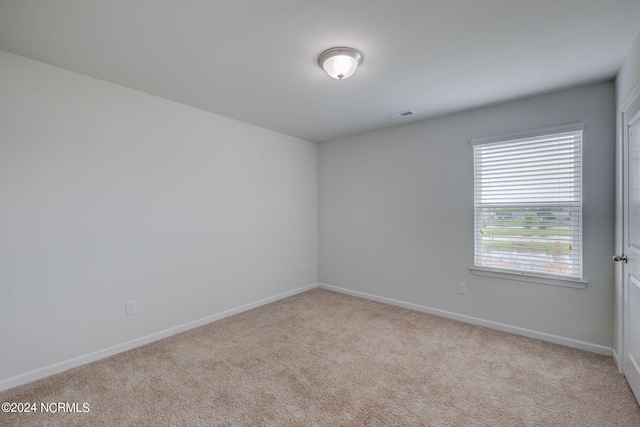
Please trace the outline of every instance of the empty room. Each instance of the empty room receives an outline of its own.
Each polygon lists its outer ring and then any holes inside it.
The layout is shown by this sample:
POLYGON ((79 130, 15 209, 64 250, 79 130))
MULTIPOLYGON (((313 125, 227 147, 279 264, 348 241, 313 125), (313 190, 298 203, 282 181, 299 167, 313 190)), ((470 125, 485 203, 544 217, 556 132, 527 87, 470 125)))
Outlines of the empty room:
POLYGON ((420 0, 392 1, 2 0, 0 4, 0 426, 640 426, 640 2, 636 0, 420 0))

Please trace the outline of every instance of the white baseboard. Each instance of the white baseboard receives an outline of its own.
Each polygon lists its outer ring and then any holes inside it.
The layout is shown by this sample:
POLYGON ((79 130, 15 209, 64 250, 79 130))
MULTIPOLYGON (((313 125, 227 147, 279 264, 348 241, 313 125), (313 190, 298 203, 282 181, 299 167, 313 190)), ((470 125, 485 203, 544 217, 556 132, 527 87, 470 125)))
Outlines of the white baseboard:
POLYGON ((330 285, 319 283, 317 287, 337 292, 409 309, 459 321, 528 337, 583 350, 612 357, 612 348, 600 345, 577 340, 528 329, 483 319, 429 307, 365 293, 351 290, 330 285))
POLYGON ((618 357, 614 350, 608 347, 509 325, 424 306, 329 285, 319 283, 306 286, 247 304, 194 321, 113 346, 12 377, 0 381, 0 392, 31 382, 101 359, 204 325, 267 304, 319 287, 324 289, 430 314, 520 335, 613 357, 618 367, 618 357))
POLYGON ((0 380, 0 391, 6 390, 56 374, 82 365, 114 355, 194 328, 264 305, 316 288, 319 284, 312 284, 270 297, 266 298, 190 322, 126 342, 67 360, 5 379, 0 380))

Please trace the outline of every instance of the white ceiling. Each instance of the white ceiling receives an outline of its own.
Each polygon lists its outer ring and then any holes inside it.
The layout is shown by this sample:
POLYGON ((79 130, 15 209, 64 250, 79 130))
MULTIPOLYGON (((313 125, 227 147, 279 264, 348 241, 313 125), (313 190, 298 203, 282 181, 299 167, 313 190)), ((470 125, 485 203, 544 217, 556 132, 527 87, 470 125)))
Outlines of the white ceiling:
POLYGON ((457 111, 615 77, 640 27, 640 0, 207 0, 0 0, 0 49, 297 137, 318 142, 451 113, 457 111), (327 48, 344 45, 362 50, 365 60, 354 76, 344 82, 329 78, 317 64, 317 56, 327 48), (418 113, 412 118, 391 120, 386 115, 412 109, 418 113))

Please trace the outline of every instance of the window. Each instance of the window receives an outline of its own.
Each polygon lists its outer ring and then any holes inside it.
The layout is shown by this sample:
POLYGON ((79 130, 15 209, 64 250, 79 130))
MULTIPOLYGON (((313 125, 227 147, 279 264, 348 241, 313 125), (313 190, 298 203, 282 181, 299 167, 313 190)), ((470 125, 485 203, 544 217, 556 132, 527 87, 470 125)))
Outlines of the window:
POLYGON ((474 270, 490 271, 577 281, 582 281, 582 124, 576 124, 503 137, 477 139, 472 141, 474 152, 474 270))

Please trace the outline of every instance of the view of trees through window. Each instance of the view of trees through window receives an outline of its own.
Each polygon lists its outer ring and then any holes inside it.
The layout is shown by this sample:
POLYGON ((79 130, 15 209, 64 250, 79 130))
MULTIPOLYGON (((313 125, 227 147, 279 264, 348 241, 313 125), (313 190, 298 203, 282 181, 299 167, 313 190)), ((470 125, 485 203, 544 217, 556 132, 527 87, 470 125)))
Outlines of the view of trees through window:
POLYGON ((482 214, 482 243, 483 265, 524 270, 530 270, 550 273, 571 274, 572 270, 570 261, 572 249, 571 207, 555 207, 546 208, 542 207, 527 208, 523 207, 486 209, 482 214))

